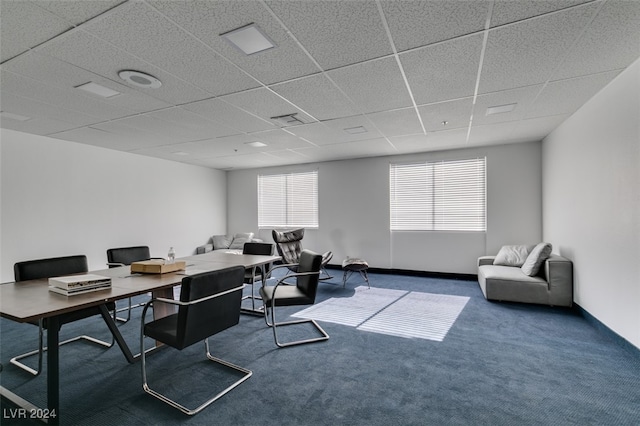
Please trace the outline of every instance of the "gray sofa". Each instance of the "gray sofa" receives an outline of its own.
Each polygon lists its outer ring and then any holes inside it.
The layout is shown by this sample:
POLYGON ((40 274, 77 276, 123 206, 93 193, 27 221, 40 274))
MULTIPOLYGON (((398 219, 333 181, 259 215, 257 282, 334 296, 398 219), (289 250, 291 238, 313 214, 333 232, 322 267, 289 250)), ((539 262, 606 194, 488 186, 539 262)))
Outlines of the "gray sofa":
POLYGON ((201 254, 216 250, 220 250, 242 252, 244 243, 249 242, 263 242, 263 240, 254 237, 254 233, 237 233, 233 235, 217 235, 211 236, 210 243, 196 247, 196 254, 201 254))
POLYGON ((486 300, 492 300, 542 304, 557 306, 572 306, 573 296, 573 273, 572 262, 568 259, 552 254, 543 263, 537 275, 533 276, 526 275, 520 267, 496 265, 492 264, 496 256, 483 256, 478 259, 478 281, 486 300))

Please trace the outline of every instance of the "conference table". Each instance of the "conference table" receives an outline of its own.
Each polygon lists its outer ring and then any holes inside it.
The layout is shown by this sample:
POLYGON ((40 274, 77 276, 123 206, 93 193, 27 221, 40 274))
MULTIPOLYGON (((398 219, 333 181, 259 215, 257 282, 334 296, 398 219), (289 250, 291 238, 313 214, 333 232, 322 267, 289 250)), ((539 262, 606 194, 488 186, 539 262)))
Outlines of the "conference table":
MULTIPOLYGON (((18 322, 36 322, 41 319, 48 318, 47 340, 47 367, 46 371, 47 395, 47 409, 39 408, 4 387, 0 386, 0 394, 22 408, 38 415, 39 419, 51 424, 59 424, 60 415, 59 350, 59 315, 71 312, 92 306, 99 306, 102 317, 113 335, 127 362, 132 363, 139 359, 139 354, 134 356, 105 305, 110 302, 148 293, 154 297, 173 298, 173 288, 181 284, 183 277, 210 271, 220 270, 233 266, 243 266, 247 269, 254 269, 280 260, 280 256, 252 255, 245 255, 238 252, 213 251, 207 253, 179 258, 186 262, 186 269, 164 274, 147 274, 131 273, 129 266, 92 271, 93 274, 111 277, 111 288, 104 290, 70 296, 53 293, 48 290, 48 279, 42 279, 0 284, 0 316, 18 322)), ((162 304, 164 308, 154 307, 154 318, 157 319, 172 313, 173 306, 162 304)))

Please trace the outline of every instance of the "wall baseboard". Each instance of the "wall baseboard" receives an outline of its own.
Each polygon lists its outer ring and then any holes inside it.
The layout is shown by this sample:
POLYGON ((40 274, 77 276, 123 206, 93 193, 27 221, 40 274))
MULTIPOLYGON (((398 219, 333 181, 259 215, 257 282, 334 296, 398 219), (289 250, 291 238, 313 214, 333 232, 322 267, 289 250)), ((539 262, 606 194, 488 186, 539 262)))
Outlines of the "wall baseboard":
MULTIPOLYGON (((368 270, 369 273, 390 274, 399 275, 416 276, 434 278, 448 279, 472 281, 477 281, 477 274, 471 274, 449 273, 440 272, 424 271, 400 269, 386 268, 380 268, 370 267, 368 270)), ((342 270, 341 265, 328 264, 326 268, 334 270, 342 270)))
POLYGON ((586 321, 612 340, 618 345, 637 357, 640 358, 640 349, 601 322, 586 310, 574 302, 573 307, 586 321))

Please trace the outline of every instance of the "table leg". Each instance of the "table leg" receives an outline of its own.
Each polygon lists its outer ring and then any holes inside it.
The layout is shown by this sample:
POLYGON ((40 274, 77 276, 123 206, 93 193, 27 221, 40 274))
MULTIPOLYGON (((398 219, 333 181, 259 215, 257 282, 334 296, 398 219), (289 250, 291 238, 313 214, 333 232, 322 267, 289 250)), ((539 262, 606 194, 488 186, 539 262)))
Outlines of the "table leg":
POLYGON ((48 319, 47 340, 47 397, 48 419, 47 423, 53 425, 58 425, 60 416, 59 367, 59 318, 54 316, 48 319))

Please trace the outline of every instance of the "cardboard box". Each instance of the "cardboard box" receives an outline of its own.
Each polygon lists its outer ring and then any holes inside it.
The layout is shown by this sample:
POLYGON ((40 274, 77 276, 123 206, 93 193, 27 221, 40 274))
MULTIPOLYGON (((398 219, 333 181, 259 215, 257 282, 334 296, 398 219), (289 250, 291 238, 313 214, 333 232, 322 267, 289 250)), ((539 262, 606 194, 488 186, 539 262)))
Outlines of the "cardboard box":
POLYGON ((186 261, 176 261, 173 263, 167 263, 163 260, 149 260, 143 261, 135 262, 131 264, 131 273, 139 273, 160 274, 174 272, 180 270, 185 270, 186 266, 186 261))

